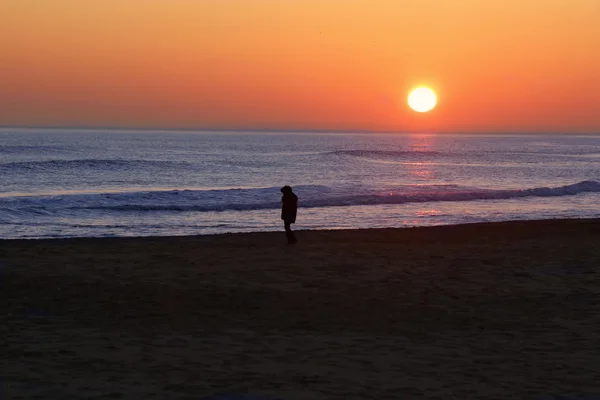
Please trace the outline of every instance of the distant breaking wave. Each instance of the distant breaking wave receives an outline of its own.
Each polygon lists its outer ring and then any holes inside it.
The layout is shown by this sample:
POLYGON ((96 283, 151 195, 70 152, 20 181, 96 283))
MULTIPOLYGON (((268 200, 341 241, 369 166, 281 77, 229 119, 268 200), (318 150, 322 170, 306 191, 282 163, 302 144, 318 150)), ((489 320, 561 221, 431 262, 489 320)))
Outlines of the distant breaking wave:
MULTIPOLYGON (((269 188, 202 190, 178 190, 123 193, 82 194, 72 195, 16 197, 0 198, 0 214, 31 213, 46 215, 65 210, 85 212, 95 210, 134 212, 149 212, 153 211, 182 212, 250 211, 255 210, 278 209, 280 205, 280 195, 278 186, 269 188)), ((498 190, 469 188, 452 185, 399 187, 395 190, 377 191, 363 188, 351 190, 317 185, 296 186, 295 190, 300 198, 300 207, 306 208, 353 206, 437 202, 499 200, 529 197, 555 197, 576 195, 582 193, 600 193, 600 182, 589 180, 570 185, 555 187, 541 187, 518 190, 498 190)))
POLYGON ((424 156, 441 155, 442 153, 434 151, 406 151, 388 150, 390 151, 382 150, 336 150, 325 154, 341 156, 367 157, 374 158, 400 158, 410 156, 424 156))
POLYGON ((38 155, 43 153, 52 152, 63 151, 64 148, 56 146, 52 146, 44 145, 40 146, 32 145, 0 145, 0 154, 23 154, 32 153, 38 155))
POLYGON ((102 169, 121 169, 135 167, 157 167, 176 166, 187 165, 183 162, 140 160, 99 159, 76 159, 74 160, 56 160, 34 161, 28 161, 4 163, 0 163, 0 172, 17 169, 24 171, 31 170, 39 171, 44 170, 52 171, 57 170, 79 168, 102 169))

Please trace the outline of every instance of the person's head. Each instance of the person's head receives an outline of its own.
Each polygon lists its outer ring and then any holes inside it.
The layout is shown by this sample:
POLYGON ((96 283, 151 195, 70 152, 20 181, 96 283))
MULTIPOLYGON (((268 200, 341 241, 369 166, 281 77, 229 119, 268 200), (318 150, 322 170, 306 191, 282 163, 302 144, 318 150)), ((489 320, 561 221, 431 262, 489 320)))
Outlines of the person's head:
POLYGON ((284 194, 287 194, 292 193, 292 188, 289 186, 287 185, 281 188, 281 192, 284 194))

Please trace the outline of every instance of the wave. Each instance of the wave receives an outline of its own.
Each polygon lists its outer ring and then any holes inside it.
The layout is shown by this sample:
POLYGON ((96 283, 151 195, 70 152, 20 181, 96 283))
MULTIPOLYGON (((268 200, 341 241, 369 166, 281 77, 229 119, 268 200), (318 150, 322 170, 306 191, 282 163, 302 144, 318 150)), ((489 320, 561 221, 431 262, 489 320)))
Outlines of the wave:
POLYGON ((38 155, 42 153, 64 151, 65 149, 61 147, 56 146, 42 145, 0 145, 0 154, 23 154, 32 153, 38 155))
POLYGON ((116 169, 158 167, 170 167, 188 165, 184 162, 144 160, 97 159, 75 159, 73 160, 56 160, 34 161, 24 161, 18 162, 0 163, 0 171, 13 171, 16 169, 26 171, 40 171, 57 170, 81 168, 96 169, 116 169))
POLYGON ((326 155, 347 156, 370 158, 400 158, 426 156, 438 156, 442 154, 442 153, 434 151, 414 151, 384 150, 338 150, 325 153, 326 155))
MULTIPOLYGON (((154 211, 181 212, 251 211, 255 210, 278 209, 280 205, 280 196, 279 187, 264 188, 158 191, 48 196, 17 197, 0 199, 0 215, 9 216, 24 213, 41 215, 59 213, 86 213, 93 211, 150 212, 154 211)), ((386 190, 336 188, 314 185, 295 186, 295 190, 300 198, 300 208, 311 208, 370 205, 389 205, 409 203, 467 201, 505 200, 529 197, 552 197, 571 196, 583 193, 600 193, 600 182, 590 180, 557 187, 540 187, 516 190, 498 190, 462 187, 454 185, 410 186, 400 186, 386 190)))

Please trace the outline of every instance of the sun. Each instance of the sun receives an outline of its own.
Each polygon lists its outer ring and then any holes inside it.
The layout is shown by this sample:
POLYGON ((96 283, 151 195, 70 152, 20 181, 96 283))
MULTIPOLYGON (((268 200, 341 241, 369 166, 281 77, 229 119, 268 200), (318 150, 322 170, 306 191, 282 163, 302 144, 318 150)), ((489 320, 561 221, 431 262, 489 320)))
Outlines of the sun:
POLYGON ((436 106, 437 102, 437 97, 434 91, 428 88, 424 87, 420 87, 411 91, 408 97, 408 104, 413 110, 421 113, 430 111, 436 106))

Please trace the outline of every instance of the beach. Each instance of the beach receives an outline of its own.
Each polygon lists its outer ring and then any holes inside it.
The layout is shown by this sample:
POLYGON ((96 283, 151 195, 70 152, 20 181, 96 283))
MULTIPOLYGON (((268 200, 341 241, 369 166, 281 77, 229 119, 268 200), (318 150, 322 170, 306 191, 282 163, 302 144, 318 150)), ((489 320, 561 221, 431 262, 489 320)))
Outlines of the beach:
POLYGON ((221 393, 256 393, 287 400, 316 399, 508 398, 535 399, 555 396, 600 395, 600 219, 577 219, 469 224, 419 228, 297 231, 298 245, 286 246, 284 232, 244 233, 195 236, 127 238, 84 238, 0 241, 0 256, 6 348, 2 390, 6 399, 78 399, 89 398, 162 399, 197 399, 221 393))

